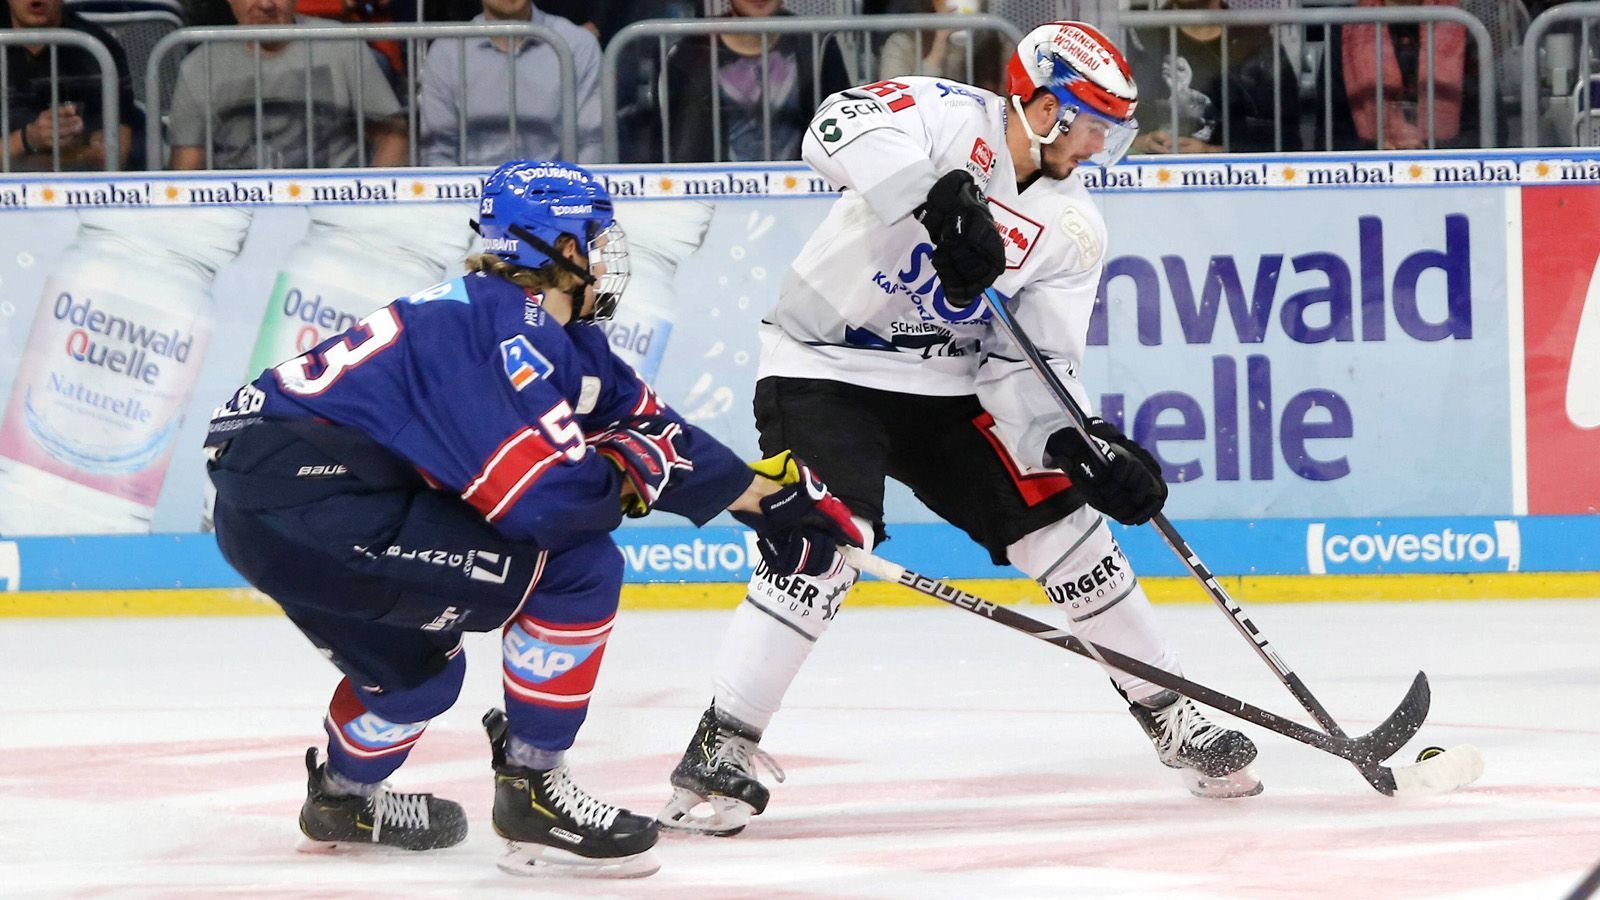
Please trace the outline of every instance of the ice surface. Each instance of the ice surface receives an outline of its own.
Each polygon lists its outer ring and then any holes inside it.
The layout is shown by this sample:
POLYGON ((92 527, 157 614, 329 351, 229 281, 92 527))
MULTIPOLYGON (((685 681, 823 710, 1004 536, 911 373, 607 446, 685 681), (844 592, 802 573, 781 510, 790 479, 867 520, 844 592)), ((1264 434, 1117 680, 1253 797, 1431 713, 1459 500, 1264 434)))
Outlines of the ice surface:
MULTIPOLYGON (((1373 792, 1348 764, 1250 726, 1265 794, 1232 802, 1192 799, 1163 767, 1105 679, 1088 662, 953 609, 851 609, 838 617, 762 743, 789 771, 766 813, 734 839, 664 838, 658 875, 631 883, 517 879, 494 868, 501 846, 489 827, 489 755, 477 719, 500 696, 495 638, 472 635, 463 700, 434 723, 393 783, 446 795, 465 804, 474 830, 464 845, 439 853, 328 857, 294 853, 304 747, 322 742, 320 717, 337 675, 284 619, 0 620, 0 895, 125 897, 529 896, 1424 898, 1562 897, 1600 857, 1600 601, 1254 605, 1250 614, 1348 731, 1366 731, 1394 707, 1417 669, 1428 671, 1435 696, 1429 722, 1395 760, 1410 763, 1421 746, 1472 743, 1484 750, 1488 770, 1477 785, 1443 796, 1398 801, 1373 792)), ((622 612, 612 638, 588 723, 569 757, 578 782, 604 798, 653 813, 669 794, 665 780, 709 698, 709 667, 727 612, 622 612)), ((1160 606, 1190 677, 1281 713, 1307 719, 1216 609, 1160 606)), ((1028 613, 1057 622, 1052 609, 1030 605, 1028 613)))

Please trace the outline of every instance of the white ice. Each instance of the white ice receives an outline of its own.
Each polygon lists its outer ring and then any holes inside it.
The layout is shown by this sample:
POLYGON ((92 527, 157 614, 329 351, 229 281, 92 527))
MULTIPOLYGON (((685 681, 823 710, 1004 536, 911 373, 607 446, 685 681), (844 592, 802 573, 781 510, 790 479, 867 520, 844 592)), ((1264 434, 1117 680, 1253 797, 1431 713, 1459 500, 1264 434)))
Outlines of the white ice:
MULTIPOLYGON (((0 895, 125 897, 544 896, 1412 898, 1563 897, 1600 858, 1600 653, 1600 600, 1585 601, 1255 605, 1251 615, 1347 730, 1364 731, 1390 712, 1419 668, 1431 677, 1434 701, 1427 725, 1394 760, 1408 763, 1423 745, 1476 744, 1488 765, 1481 782, 1451 795, 1402 801, 1374 793, 1348 764, 1250 726, 1267 792, 1257 798, 1211 802, 1186 795, 1091 663, 951 608, 845 609, 813 656, 763 743, 789 771, 766 813, 735 839, 664 838, 660 873, 636 883, 514 879, 493 867, 502 846, 489 828, 489 754, 477 718, 499 699, 498 649, 492 636, 469 639, 469 679, 460 703, 434 723, 393 783, 454 798, 465 804, 474 828, 465 844, 442 852, 329 857, 295 853, 305 746, 322 744, 320 717, 337 675, 284 619, 0 620, 0 895)), ((709 662, 728 613, 622 611, 587 724, 569 758, 579 783, 606 799, 653 813, 667 797, 666 778, 709 698, 709 662)), ((1215 608, 1160 606, 1192 678, 1279 712, 1306 718, 1215 608)), ((1055 621, 1044 605, 1022 609, 1055 621)))

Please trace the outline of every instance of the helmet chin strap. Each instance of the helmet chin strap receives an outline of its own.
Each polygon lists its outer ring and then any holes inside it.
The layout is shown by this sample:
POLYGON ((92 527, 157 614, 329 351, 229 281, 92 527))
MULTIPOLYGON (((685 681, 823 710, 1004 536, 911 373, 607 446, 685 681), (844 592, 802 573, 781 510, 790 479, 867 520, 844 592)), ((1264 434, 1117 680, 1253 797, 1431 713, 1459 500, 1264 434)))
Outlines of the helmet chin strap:
POLYGON ((1011 103, 1030 142, 1030 158, 1035 168, 1042 168, 1041 146, 1053 143, 1062 133, 1062 129, 1057 125, 1051 125, 1048 137, 1040 136, 1034 132, 1026 117, 1020 95, 1011 94, 1011 103))

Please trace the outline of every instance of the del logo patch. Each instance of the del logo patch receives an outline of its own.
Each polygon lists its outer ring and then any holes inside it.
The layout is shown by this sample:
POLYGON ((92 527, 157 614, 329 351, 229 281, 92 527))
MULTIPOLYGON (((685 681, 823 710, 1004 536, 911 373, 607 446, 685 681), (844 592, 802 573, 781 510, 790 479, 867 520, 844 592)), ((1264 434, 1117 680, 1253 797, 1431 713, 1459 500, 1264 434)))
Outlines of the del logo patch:
POLYGON ((1005 246, 1006 268, 1012 270, 1021 268, 1042 235, 1043 228, 1041 224, 1010 208, 993 198, 988 198, 990 209, 1005 246))
POLYGON ((531 344, 525 336, 518 335, 501 342, 500 346, 504 373, 514 388, 519 391, 535 380, 549 375, 553 370, 552 365, 531 344))

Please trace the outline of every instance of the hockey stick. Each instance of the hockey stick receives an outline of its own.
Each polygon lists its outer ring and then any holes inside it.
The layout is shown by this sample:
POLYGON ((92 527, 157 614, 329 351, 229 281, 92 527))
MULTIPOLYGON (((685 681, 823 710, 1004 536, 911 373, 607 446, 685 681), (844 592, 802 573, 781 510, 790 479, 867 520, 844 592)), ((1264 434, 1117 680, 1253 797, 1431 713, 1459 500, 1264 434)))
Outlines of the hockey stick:
MULTIPOLYGON (((1331 736, 1349 737, 1299 677, 1269 643, 1266 637, 1248 616, 1239 603, 1232 598, 1163 514, 1158 513, 1150 520, 1171 549, 1235 626, 1300 704, 1331 736)), ((1105 458, 1097 443, 1088 436, 1087 416, 1047 363, 1036 346, 1007 309, 996 291, 989 287, 983 291, 983 297, 992 311, 996 323, 1022 351, 1028 363, 1069 418, 1073 427, 1083 435, 1089 447, 1104 462, 1105 458)), ((1420 671, 1415 681, 1426 687, 1426 675, 1420 671)))
POLYGON ((1390 767, 1381 764, 1414 736, 1426 717, 1430 700, 1428 684, 1420 674, 1397 709, 1370 733, 1357 738, 1323 733, 1100 645, 1089 643, 1007 607, 988 601, 946 583, 911 571, 859 548, 843 547, 843 556, 851 565, 882 580, 894 582, 938 600, 1173 691, 1205 705, 1353 763, 1371 787, 1386 795, 1408 796, 1446 792, 1473 782, 1482 773, 1482 755, 1470 745, 1458 746, 1413 765, 1390 767))

